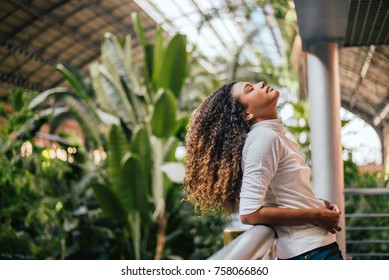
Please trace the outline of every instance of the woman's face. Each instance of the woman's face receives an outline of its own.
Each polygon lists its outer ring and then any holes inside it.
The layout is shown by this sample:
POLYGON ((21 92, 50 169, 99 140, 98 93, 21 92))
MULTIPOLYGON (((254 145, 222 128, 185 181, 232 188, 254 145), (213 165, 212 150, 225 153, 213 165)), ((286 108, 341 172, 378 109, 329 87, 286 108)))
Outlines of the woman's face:
POLYGON ((258 122, 262 120, 271 119, 277 118, 277 114, 276 109, 278 99, 280 94, 278 90, 274 89, 262 82, 255 84, 248 82, 239 82, 234 84, 232 88, 231 93, 233 97, 238 99, 246 108, 244 115, 245 119, 252 122, 258 122))

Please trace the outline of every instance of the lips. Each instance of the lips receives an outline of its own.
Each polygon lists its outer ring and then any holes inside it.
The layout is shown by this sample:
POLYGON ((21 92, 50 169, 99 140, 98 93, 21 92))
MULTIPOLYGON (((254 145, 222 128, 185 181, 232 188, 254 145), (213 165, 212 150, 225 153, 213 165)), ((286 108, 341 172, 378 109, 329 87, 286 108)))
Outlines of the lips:
POLYGON ((267 95, 269 92, 273 91, 273 88, 269 86, 268 85, 266 91, 267 95))

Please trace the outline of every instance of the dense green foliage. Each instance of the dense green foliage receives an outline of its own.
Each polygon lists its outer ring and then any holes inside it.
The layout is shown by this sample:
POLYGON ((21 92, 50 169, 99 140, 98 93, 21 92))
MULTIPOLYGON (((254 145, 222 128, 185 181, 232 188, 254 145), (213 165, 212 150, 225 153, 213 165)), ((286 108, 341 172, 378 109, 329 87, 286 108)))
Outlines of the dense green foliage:
POLYGON ((90 64, 90 83, 77 70, 65 65, 57 65, 57 71, 69 82, 70 88, 53 88, 41 93, 30 93, 19 90, 12 94, 10 100, 14 110, 3 114, 6 118, 1 141, 2 156, 1 185, 1 258, 64 259, 117 259, 206 258, 221 247, 224 219, 216 215, 208 218, 196 216, 191 205, 182 204, 180 182, 185 165, 175 155, 176 148, 183 143, 188 113, 179 110, 178 102, 187 72, 186 38, 178 34, 166 42, 161 28, 157 26, 154 42, 148 42, 138 16, 134 14, 132 18, 143 52, 143 63, 135 62, 132 53, 132 39, 129 35, 119 39, 108 33, 104 36, 100 61, 90 64), (85 137, 85 143, 71 135, 49 135, 51 142, 64 151, 76 148, 71 161, 51 156, 52 148, 35 144, 36 136, 43 124, 48 124, 52 134, 69 118, 76 119, 85 137), (21 156, 20 148, 26 140, 32 147, 32 152, 26 156, 21 156), (106 151, 107 159, 96 162, 96 153, 100 155, 106 151), (212 224, 210 231, 203 225, 212 224))
MULTIPOLYGON (((98 221, 93 217, 93 199, 91 190, 86 187, 89 181, 93 180, 93 173, 86 174, 85 170, 82 166, 86 160, 85 151, 71 138, 56 143, 65 151, 70 145, 78 150, 72 156, 74 160, 72 164, 56 157, 51 147, 44 147, 35 144, 34 137, 41 124, 50 120, 52 114, 44 114, 43 118, 41 112, 36 112, 28 107, 32 98, 37 93, 27 93, 22 90, 15 90, 10 96, 11 109, 5 110, 4 105, 1 114, 5 121, 0 130, 0 219, 0 259, 59 259, 70 258, 82 251, 93 256, 92 250, 100 246, 100 240, 95 240, 95 247, 84 248, 83 242, 88 239, 88 231, 94 231, 98 221), (40 120, 34 122, 30 120, 40 120)), ((88 240, 93 245, 93 239, 88 240)))

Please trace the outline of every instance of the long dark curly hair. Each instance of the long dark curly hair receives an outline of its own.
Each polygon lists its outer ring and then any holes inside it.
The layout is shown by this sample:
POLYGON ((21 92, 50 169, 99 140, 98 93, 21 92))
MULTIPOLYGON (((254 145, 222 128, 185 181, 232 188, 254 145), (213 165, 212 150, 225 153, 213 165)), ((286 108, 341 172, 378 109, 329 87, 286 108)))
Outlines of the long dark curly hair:
POLYGON ((191 201, 197 209, 200 209, 203 213, 212 210, 221 211, 228 214, 234 213, 238 208, 242 177, 241 162, 242 150, 250 124, 245 120, 243 115, 245 107, 240 101, 232 96, 231 90, 234 83, 230 83, 222 86, 215 91, 207 98, 200 105, 195 111, 189 123, 188 133, 186 137, 187 163, 186 172, 183 185, 184 190, 187 194, 187 201, 191 201))

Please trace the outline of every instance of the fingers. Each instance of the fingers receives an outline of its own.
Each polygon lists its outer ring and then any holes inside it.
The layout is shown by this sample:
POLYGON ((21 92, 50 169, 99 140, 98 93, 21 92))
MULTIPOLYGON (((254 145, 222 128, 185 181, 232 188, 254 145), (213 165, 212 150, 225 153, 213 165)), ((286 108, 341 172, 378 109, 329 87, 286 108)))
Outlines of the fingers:
POLYGON ((339 205, 334 204, 332 204, 330 209, 336 211, 340 216, 341 212, 339 207, 337 206, 339 205))
POLYGON ((336 234, 336 232, 338 232, 342 230, 340 226, 339 228, 340 216, 340 211, 336 211, 336 209, 332 210, 328 209, 332 212, 331 218, 332 222, 331 221, 332 225, 329 228, 329 232, 333 233, 331 234, 336 234))
POLYGON ((341 227, 337 226, 335 226, 335 227, 330 229, 329 231, 333 234, 336 234, 336 232, 340 232, 342 230, 341 227))
POLYGON ((342 228, 336 225, 336 226, 328 228, 327 230, 333 234, 337 234, 336 233, 341 231, 342 229, 342 228))
POLYGON ((327 209, 335 211, 340 215, 341 213, 341 211, 338 205, 323 199, 322 200, 324 203, 327 209))

